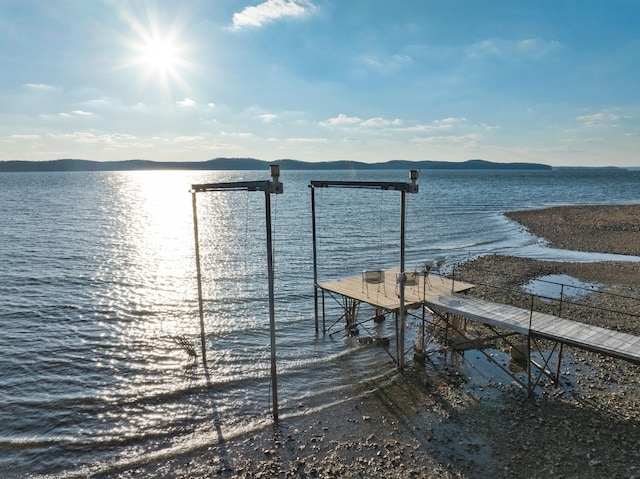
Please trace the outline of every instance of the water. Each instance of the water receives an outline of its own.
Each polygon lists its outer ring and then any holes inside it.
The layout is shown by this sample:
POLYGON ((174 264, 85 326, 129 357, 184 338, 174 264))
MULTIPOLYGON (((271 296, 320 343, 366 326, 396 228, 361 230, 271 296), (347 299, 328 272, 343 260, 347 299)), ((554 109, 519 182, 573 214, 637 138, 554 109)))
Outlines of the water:
MULTIPOLYGON (((11 477, 47 475, 81 476, 140 461, 177 456, 258 426, 269 420, 270 364, 267 275, 263 192, 198 193, 198 206, 208 369, 189 357, 171 337, 184 336, 199 350, 199 329, 190 184, 269 179, 268 172, 160 172, 20 173, 0 175, 0 400, 0 475, 11 477)), ((638 203, 640 171, 588 170, 583 171, 497 172, 422 171, 419 195, 407 195, 407 269, 445 255, 450 263, 489 253, 515 254, 545 259, 589 260, 610 257, 553 250, 502 215, 502 211, 568 204, 638 203)), ((394 375, 394 364, 381 347, 359 345, 357 340, 339 335, 326 336, 314 334, 312 249, 309 181, 322 179, 408 181, 408 171, 282 172, 285 194, 272 197, 274 233, 279 406, 281 416, 301 414, 354 395, 352 385, 394 375)), ((316 189, 319 281, 359 274, 363 270, 399 265, 399 192, 343 189, 316 189)), ((381 334, 391 333, 392 325, 382 325, 381 334)))
POLYGON ((589 282, 584 282, 571 276, 564 274, 549 274, 529 281, 523 288, 526 292, 541 297, 542 300, 548 302, 565 298, 580 298, 585 296, 594 291, 598 291, 602 286, 601 284, 589 282))

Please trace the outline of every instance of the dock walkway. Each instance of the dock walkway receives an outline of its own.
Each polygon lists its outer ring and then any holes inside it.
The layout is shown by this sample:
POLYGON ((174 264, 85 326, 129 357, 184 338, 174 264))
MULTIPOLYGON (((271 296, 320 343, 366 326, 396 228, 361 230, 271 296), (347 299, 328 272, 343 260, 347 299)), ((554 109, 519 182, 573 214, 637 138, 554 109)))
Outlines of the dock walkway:
POLYGON ((431 309, 468 318, 489 325, 525 335, 531 335, 617 358, 640 364, 640 336, 633 335, 587 324, 547 314, 489 301, 462 294, 450 293, 431 297, 425 299, 425 305, 431 309))

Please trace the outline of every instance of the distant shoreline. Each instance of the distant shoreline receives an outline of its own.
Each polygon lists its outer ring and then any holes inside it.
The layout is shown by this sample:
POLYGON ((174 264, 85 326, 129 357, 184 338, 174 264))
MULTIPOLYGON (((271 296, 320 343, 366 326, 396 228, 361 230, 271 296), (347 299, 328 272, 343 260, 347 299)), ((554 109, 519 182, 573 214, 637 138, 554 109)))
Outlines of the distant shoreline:
POLYGON ((288 159, 275 160, 270 162, 251 158, 218 158, 210 160, 197 162, 159 162, 137 159, 118 161, 97 161, 77 159, 62 159, 46 161, 30 161, 20 160, 0 161, 0 172, 49 172, 72 171, 119 171, 154 170, 268 170, 268 164, 278 163, 284 171, 297 170, 389 170, 394 169, 441 170, 552 170, 552 166, 535 163, 498 163, 477 159, 469 160, 462 162, 451 162, 427 160, 421 161, 395 160, 382 163, 369 163, 350 161, 307 162, 288 159))

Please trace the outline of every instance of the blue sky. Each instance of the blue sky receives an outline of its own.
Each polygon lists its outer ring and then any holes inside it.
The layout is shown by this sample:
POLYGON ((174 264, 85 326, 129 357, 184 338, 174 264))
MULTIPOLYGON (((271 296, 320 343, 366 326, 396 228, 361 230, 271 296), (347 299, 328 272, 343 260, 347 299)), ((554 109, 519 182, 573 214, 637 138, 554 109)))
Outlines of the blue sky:
POLYGON ((563 166, 596 165, 640 166, 640 1, 548 0, 192 0, 188 1, 0 0, 0 160, 44 160, 67 158, 106 160, 203 161, 214 157, 252 157, 270 161, 287 157, 306 161, 347 160, 378 162, 395 159, 462 161, 476 157, 498 162, 537 162, 563 166))

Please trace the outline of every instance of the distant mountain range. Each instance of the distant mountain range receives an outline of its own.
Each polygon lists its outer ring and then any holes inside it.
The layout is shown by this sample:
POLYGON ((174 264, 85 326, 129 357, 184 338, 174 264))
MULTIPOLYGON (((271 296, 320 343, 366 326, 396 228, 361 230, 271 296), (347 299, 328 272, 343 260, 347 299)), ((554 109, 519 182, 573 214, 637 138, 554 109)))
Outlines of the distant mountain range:
POLYGON ((387 169, 450 170, 551 170, 551 166, 534 163, 498 163, 477 159, 460 162, 395 160, 382 163, 369 163, 350 161, 307 162, 288 159, 283 159, 270 162, 251 158, 218 158, 200 162, 157 162, 137 159, 120 161, 95 161, 76 159, 63 159, 47 161, 0 161, 0 172, 41 172, 64 171, 120 171, 143 170, 268 170, 268 164, 278 163, 283 171, 290 170, 383 170, 387 169))

